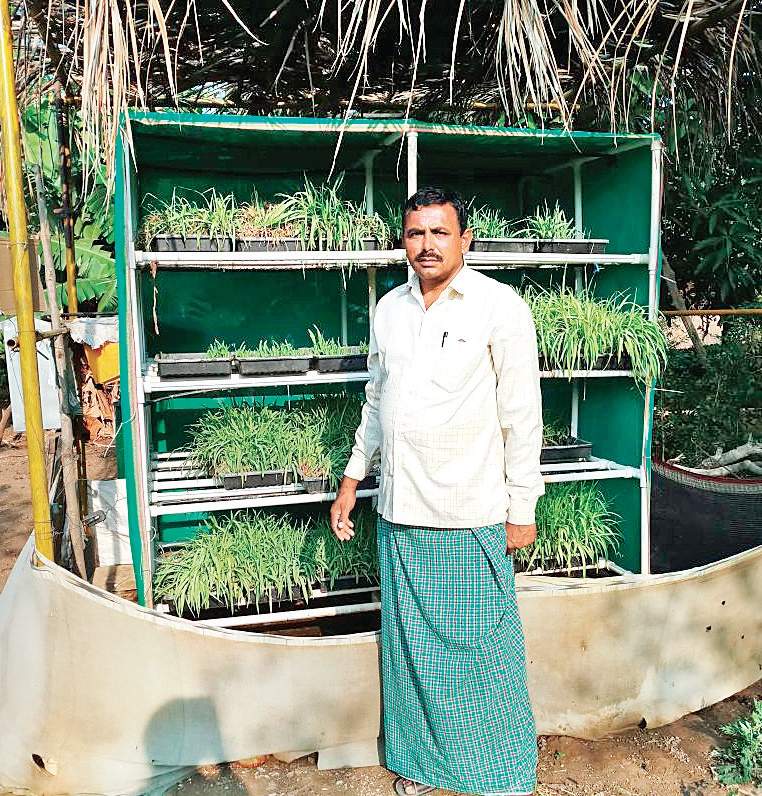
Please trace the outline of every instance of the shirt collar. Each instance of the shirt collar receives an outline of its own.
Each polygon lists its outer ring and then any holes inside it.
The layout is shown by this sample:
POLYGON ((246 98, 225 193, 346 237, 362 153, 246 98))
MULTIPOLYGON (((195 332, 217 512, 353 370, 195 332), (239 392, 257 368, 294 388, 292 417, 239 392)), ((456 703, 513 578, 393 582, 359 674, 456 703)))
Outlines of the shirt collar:
MULTIPOLYGON (((473 273, 470 267, 464 264, 453 279, 448 286, 448 291, 454 291, 463 296, 473 273)), ((411 267, 409 277, 407 283, 412 292, 420 295, 420 282, 418 276, 411 267)))

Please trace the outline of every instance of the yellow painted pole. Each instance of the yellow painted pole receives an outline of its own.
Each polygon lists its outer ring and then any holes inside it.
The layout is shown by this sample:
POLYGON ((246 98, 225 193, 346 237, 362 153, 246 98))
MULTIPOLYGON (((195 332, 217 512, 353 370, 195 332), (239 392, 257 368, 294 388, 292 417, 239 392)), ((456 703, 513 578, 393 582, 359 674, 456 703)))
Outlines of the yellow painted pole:
POLYGON ((44 449, 44 436, 41 408, 28 243, 27 214, 24 200, 19 121, 15 85, 11 24, 8 0, 0 0, 0 123, 5 184, 17 319, 23 396, 26 425, 27 447, 35 540, 37 552, 53 561, 53 540, 44 449))

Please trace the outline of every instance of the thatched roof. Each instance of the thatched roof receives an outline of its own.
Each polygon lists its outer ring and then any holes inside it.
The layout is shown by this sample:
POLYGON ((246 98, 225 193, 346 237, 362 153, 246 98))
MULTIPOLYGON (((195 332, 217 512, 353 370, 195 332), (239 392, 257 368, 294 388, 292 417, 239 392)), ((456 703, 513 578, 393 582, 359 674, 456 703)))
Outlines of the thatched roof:
POLYGON ((516 124, 530 123, 613 129, 649 129, 678 103, 692 102, 703 126, 731 131, 760 110, 743 99, 749 85, 758 82, 761 0, 336 0, 28 0, 16 10, 20 24, 18 78, 27 96, 39 95, 56 77, 69 93, 80 97, 85 149, 111 165, 118 115, 129 107, 219 107, 248 113, 313 115, 384 114, 516 124))

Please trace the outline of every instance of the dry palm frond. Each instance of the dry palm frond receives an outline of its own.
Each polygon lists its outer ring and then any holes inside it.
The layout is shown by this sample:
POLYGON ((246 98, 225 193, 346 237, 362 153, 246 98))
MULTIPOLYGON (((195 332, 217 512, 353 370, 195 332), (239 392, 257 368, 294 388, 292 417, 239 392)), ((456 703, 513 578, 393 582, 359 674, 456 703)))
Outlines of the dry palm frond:
POLYGON ((425 0, 270 0, 234 6, 229 0, 28 0, 18 12, 19 44, 17 74, 25 102, 47 90, 51 76, 81 98, 81 151, 85 165, 101 162, 113 170, 115 142, 122 115, 130 108, 183 107, 186 102, 254 113, 352 115, 362 108, 377 112, 388 105, 404 114, 440 120, 522 123, 530 111, 538 124, 571 126, 581 117, 587 127, 605 125, 613 129, 674 126, 680 103, 691 101, 710 135, 732 131, 742 119, 759 113, 759 108, 743 105, 743 87, 759 80, 759 0, 478 0, 452 0, 448 3, 425 0))

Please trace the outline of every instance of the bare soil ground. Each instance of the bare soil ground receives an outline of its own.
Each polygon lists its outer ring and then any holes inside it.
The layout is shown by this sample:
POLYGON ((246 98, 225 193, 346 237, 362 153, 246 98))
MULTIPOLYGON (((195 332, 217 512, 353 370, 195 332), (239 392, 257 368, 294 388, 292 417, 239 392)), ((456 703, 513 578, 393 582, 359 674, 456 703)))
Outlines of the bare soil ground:
MULTIPOLYGON (((668 726, 653 730, 637 730, 595 742, 563 737, 544 737, 540 739, 540 752, 538 796, 718 796, 730 791, 713 782, 710 769, 710 752, 723 740, 717 728, 749 710, 754 699, 762 699, 761 680, 745 691, 719 704, 690 715, 668 726)), ((215 793, 257 796, 390 796, 393 775, 379 767, 334 771, 318 771, 311 755, 286 765, 270 757, 253 761, 249 765, 233 764, 206 767, 168 791, 173 796, 204 796, 215 793)), ((14 447, 0 447, 0 590, 30 532, 31 519, 25 446, 22 438, 14 447)), ((103 449, 91 445, 88 454, 88 468, 91 478, 115 477, 113 457, 102 458, 103 449)), ((762 791, 744 786, 737 791, 740 796, 762 796, 762 791)), ((443 796, 449 792, 436 791, 443 796)))
MULTIPOLYGON (((565 737, 544 737, 540 739, 539 783, 536 796, 719 796, 733 791, 712 781, 710 766, 710 752, 722 742, 718 727, 750 709, 754 699, 762 699, 762 680, 749 689, 723 702, 656 730, 638 730, 596 741, 587 741, 565 737)), ((393 775, 379 767, 333 771, 318 771, 314 755, 286 764, 269 757, 254 761, 247 767, 237 763, 205 767, 167 792, 173 796, 210 796, 217 793, 266 796, 392 796, 393 775)), ((741 786, 736 792, 741 796, 762 796, 762 789, 741 786)), ((455 796, 449 791, 437 790, 435 796, 455 796)))

